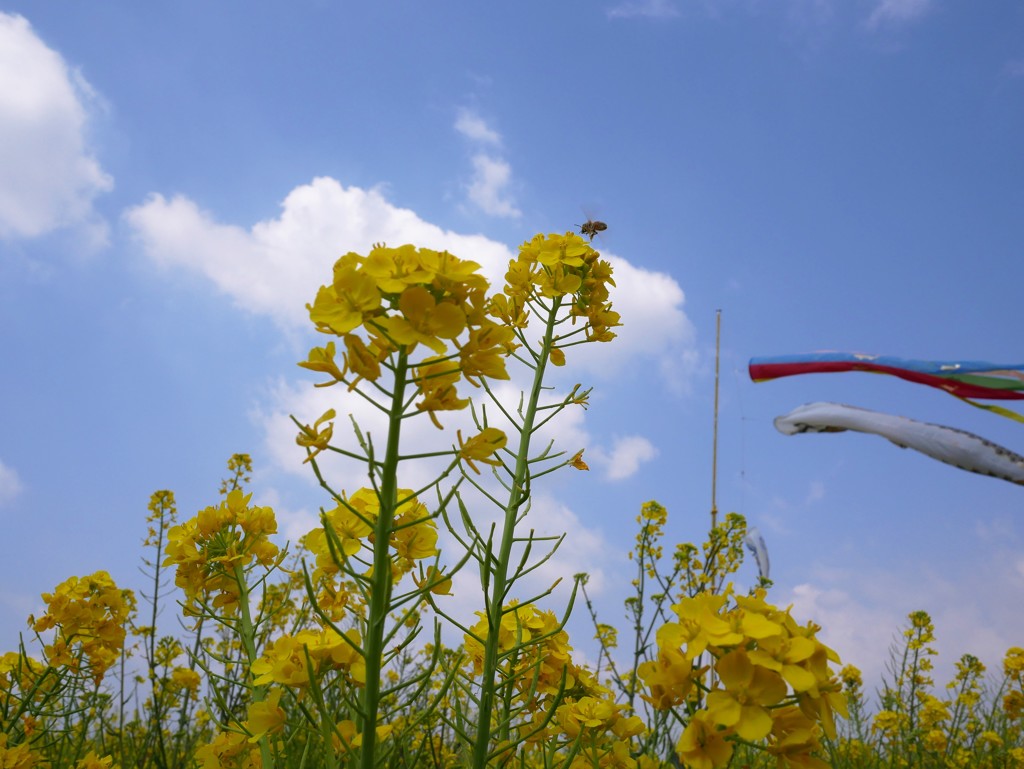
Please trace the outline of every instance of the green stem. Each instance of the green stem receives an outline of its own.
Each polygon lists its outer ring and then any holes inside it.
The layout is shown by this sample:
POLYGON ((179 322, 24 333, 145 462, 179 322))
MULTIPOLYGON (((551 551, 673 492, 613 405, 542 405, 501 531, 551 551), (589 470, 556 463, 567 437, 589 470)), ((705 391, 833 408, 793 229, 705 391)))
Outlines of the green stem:
MULTIPOLYGON (((153 563, 153 580, 152 609, 150 620, 150 629, 147 640, 149 677, 153 707, 153 718, 156 723, 150 732, 155 734, 160 766, 166 766, 167 762, 163 723, 166 690, 162 684, 157 691, 156 650, 157 639, 156 632, 160 594, 162 588, 161 581, 163 542, 166 526, 167 513, 165 503, 161 501, 160 515, 157 524, 157 540, 155 544, 156 557, 153 563)), ((123 717, 120 733, 123 735, 123 717)))
POLYGON ((379 703, 384 650, 385 626, 391 608, 392 578, 389 542, 397 505, 399 450, 405 388, 407 384, 408 362, 407 354, 403 349, 399 354, 394 373, 394 385, 390 409, 388 438, 382 470, 379 503, 379 513, 375 526, 374 550, 366 635, 364 641, 366 681, 362 694, 361 723, 362 742, 359 766, 363 769, 371 769, 375 766, 376 726, 379 703))
MULTIPOLYGON (((249 592, 245 577, 245 573, 241 565, 235 564, 234 569, 234 577, 239 589, 240 635, 248 663, 251 677, 251 667, 258 657, 255 643, 256 629, 253 624, 249 604, 249 592)), ((259 741, 263 769, 273 769, 275 765, 268 738, 265 734, 259 741)), ((253 703, 258 703, 264 700, 267 686, 252 686, 253 703)))
POLYGON ((540 353, 537 360, 534 378, 520 433, 521 437, 516 460, 515 472, 504 514, 504 521, 497 560, 491 568, 489 554, 484 555, 485 563, 492 572, 491 583, 492 588, 487 608, 488 634, 484 648, 484 654, 479 712, 471 766, 475 769, 482 769, 486 767, 490 744, 490 723, 496 697, 495 684, 499 653, 499 631, 503 614, 503 607, 508 581, 508 572, 515 527, 521 506, 527 501, 529 494, 524 485, 529 476, 529 450, 546 368, 551 348, 556 317, 561 301, 560 297, 555 299, 549 312, 540 353))

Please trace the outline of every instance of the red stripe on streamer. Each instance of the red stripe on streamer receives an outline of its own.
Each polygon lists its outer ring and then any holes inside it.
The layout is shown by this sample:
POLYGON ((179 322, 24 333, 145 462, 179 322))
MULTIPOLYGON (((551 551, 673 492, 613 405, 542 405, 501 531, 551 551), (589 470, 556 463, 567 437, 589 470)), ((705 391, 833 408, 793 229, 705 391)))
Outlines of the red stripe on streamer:
POLYGON ((957 380, 895 367, 876 364, 869 361, 807 361, 786 363, 750 363, 749 372, 752 381, 759 382, 789 376, 810 373, 825 373, 859 371, 892 375, 905 380, 938 388, 961 398, 972 398, 992 400, 1024 400, 1024 392, 980 386, 957 380))

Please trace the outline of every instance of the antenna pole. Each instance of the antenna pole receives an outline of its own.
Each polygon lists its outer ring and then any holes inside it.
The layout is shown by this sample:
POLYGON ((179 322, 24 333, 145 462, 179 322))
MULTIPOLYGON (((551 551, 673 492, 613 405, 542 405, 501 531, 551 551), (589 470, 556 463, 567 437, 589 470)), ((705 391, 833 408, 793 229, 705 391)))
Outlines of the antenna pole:
POLYGON ((719 402, 719 374, 720 352, 721 311, 719 308, 716 312, 716 345, 715 368, 714 403, 713 439, 712 472, 711 505, 711 524, 713 530, 717 524, 717 512, 716 495, 717 473, 718 422, 719 402))

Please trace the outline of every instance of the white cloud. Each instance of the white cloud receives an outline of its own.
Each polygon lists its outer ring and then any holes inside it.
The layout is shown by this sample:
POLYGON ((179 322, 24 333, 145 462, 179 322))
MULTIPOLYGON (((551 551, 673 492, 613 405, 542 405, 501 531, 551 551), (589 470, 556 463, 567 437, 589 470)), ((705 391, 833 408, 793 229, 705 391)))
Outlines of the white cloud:
POLYGON ((63 227, 80 226, 93 248, 106 243, 106 225, 92 209, 92 201, 99 194, 112 188, 112 181, 89 150, 86 139, 89 106, 97 102, 92 89, 80 74, 70 71, 62 57, 36 36, 27 20, 20 16, 0 13, 0 169, 0 238, 32 238, 63 227))
POLYGON ((557 500, 545 495, 534 497, 530 515, 524 520, 524 528, 534 527, 538 536, 557 536, 567 533, 555 556, 549 560, 530 577, 530 581, 537 590, 545 589, 561 578, 562 598, 567 597, 575 574, 586 571, 589 575, 588 590, 592 596, 602 595, 610 580, 601 565, 607 565, 619 560, 624 560, 624 554, 613 548, 593 526, 589 526, 571 509, 557 500))
POLYGON ((596 462, 604 466, 606 470, 606 477, 610 480, 620 480, 630 477, 636 473, 642 463, 652 460, 658 455, 658 451, 650 441, 640 435, 615 438, 611 451, 606 452, 597 446, 590 452, 596 462))
POLYGON ((930 8, 931 0, 880 0, 866 21, 868 28, 875 29, 888 24, 906 23, 921 18, 930 8))
POLYGON ((468 109, 461 109, 456 120, 455 127, 457 131, 470 140, 484 144, 499 146, 501 142, 501 137, 499 133, 491 128, 484 119, 474 112, 468 109))
POLYGON ((679 15, 679 10, 671 0, 633 0, 623 2, 611 8, 607 11, 608 18, 629 18, 636 17, 659 18, 671 18, 679 15))
POLYGON ((487 215, 508 218, 516 218, 522 215, 509 191, 512 180, 512 170, 510 164, 499 154, 494 151, 501 145, 501 135, 473 110, 464 108, 459 111, 454 128, 473 145, 489 147, 489 151, 475 151, 471 159, 473 170, 470 180, 465 186, 468 202, 487 215))
POLYGON ((12 468, 0 461, 0 507, 10 502, 23 490, 23 486, 17 472, 12 468))
POLYGON ((508 192, 511 180, 511 166, 501 158, 483 153, 477 153, 472 157, 473 175, 467 186, 467 197, 472 204, 488 215, 501 217, 514 218, 521 216, 521 212, 516 206, 514 200, 508 192))
POLYGON ((345 188, 333 178, 321 177, 292 190, 283 201, 279 218, 259 222, 248 230, 235 225, 221 224, 187 197, 177 196, 170 200, 157 193, 124 215, 147 257, 163 267, 179 266, 202 274, 247 311, 268 315, 288 331, 309 327, 305 304, 313 301, 318 287, 329 281, 334 260, 347 251, 366 253, 375 241, 396 245, 412 242, 421 247, 448 250, 458 256, 478 262, 491 282, 500 284, 513 253, 505 246, 481 236, 456 234, 421 220, 413 211, 392 205, 378 189, 345 188))

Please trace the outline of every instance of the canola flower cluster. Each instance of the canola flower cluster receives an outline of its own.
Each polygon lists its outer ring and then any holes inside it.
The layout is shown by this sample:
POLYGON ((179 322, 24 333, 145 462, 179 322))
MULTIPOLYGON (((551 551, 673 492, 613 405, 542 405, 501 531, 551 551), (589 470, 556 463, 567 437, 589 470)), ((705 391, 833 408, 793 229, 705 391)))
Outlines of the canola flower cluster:
POLYGON ((132 591, 119 589, 106 571, 99 571, 88 577, 71 577, 56 587, 53 593, 45 593, 41 596, 47 607, 46 613, 38 619, 30 616, 29 623, 34 631, 38 633, 56 628, 56 637, 43 648, 49 666, 62 666, 77 672, 83 666, 88 669, 97 683, 102 679, 105 673, 119 658, 126 635, 125 625, 136 604, 132 591))
POLYGON ((714 523, 704 544, 678 543, 671 559, 665 559, 662 543, 669 512, 654 500, 640 508, 635 548, 628 555, 636 564, 635 594, 624 601, 633 629, 633 669, 621 673, 612 653, 621 643, 618 631, 591 614, 601 649, 598 670, 605 668, 627 703, 644 706, 648 733, 642 739, 643 752, 669 755, 682 766, 706 769, 770 760, 780 767, 825 767, 829 745, 837 736, 836 717, 848 715, 842 683, 831 667, 840 661, 835 652, 817 639, 818 625, 797 623, 789 609, 781 609, 766 601, 770 581, 742 596, 727 579, 743 564, 745 518, 732 512, 714 523))
POLYGON ((276 564, 279 554, 279 547, 267 538, 278 529, 272 508, 249 505, 251 497, 237 488, 228 493, 220 504, 206 508, 184 523, 173 527, 167 533, 166 557, 163 566, 176 565, 176 584, 184 591, 186 598, 186 612, 201 613, 200 605, 208 602, 214 607, 230 614, 237 610, 244 582, 239 578, 240 572, 256 564, 268 569, 276 564))
MULTIPOLYGON (((341 338, 342 362, 337 361, 338 346, 334 341, 312 349, 302 367, 328 375, 329 380, 316 385, 322 387, 344 382, 351 391, 365 381, 376 385, 387 369, 405 368, 404 358, 420 344, 433 353, 413 363, 411 373, 419 399, 414 405, 440 428, 439 412, 465 409, 471 402, 457 388, 462 379, 478 386, 482 379, 508 380, 507 358, 521 346, 516 334, 528 325, 531 301, 560 301, 564 295, 571 295, 571 316, 587 318, 587 323, 575 332, 562 335, 561 344, 575 344, 578 331, 588 340, 611 341, 620 316, 611 309, 608 287, 614 285, 609 264, 578 235, 537 235, 521 247, 517 258, 510 263, 504 292, 488 295, 489 285, 478 264, 444 252, 407 245, 395 248, 375 246, 366 257, 348 252, 335 263, 332 283, 321 287, 308 313, 318 331, 341 338)), ((329 410, 311 425, 303 425, 297 441, 310 450, 310 459, 328 447, 333 435, 334 410, 329 410)), ((483 438, 463 445, 462 456, 483 461, 504 444, 494 429, 483 438)), ((557 339, 551 351, 552 363, 564 364, 564 352, 557 339)))
POLYGON ((658 657, 641 664, 637 672, 648 689, 641 696, 659 710, 686 707, 691 716, 676 745, 680 760, 696 769, 714 769, 727 766, 734 750, 733 736, 750 743, 767 740, 766 751, 791 765, 825 768, 827 764, 813 755, 822 751, 822 737, 836 738, 835 713, 847 714, 841 683, 832 672, 828 662, 839 663, 838 655, 815 637, 819 628, 812 623, 800 626, 789 613, 766 602, 763 588, 750 596, 734 595, 730 584, 722 594, 707 593, 683 598, 671 607, 677 619, 657 629, 658 657))

